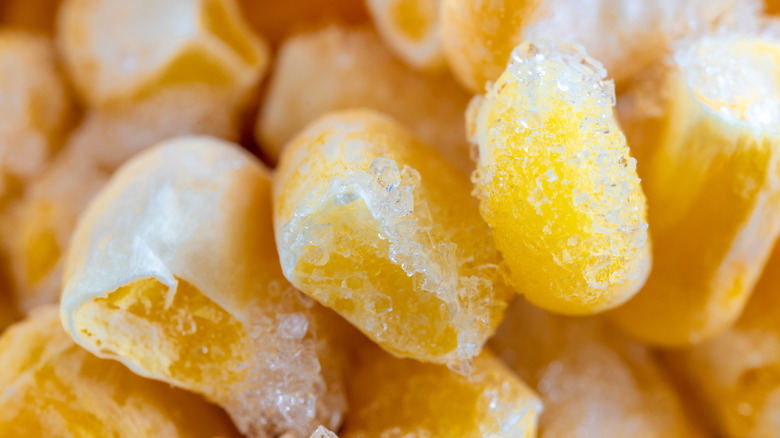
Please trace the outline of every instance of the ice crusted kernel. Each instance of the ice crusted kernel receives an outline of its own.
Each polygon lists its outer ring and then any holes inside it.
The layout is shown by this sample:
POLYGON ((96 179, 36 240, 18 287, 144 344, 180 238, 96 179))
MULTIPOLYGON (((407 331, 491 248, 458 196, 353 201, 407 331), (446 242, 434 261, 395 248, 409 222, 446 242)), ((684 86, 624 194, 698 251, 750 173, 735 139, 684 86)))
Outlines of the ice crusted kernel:
POLYGON ((476 201, 469 196, 469 184, 465 175, 442 160, 435 152, 419 142, 396 122, 372 110, 335 112, 316 121, 289 143, 283 154, 274 183, 274 222, 284 275, 298 288, 339 313, 391 353, 424 361, 446 364, 464 371, 498 323, 510 291, 503 283, 499 271, 499 257, 486 226, 479 217, 476 201))
POLYGON ((223 411, 194 394, 136 375, 116 361, 100 359, 76 345, 63 329, 56 306, 35 309, 27 318, 8 329, 0 339, 0 433, 3 437, 104 436, 135 438, 155 437, 192 438, 208 436, 233 437, 237 438, 241 436, 223 411))
MULTIPOLYGON (((664 75, 659 77, 656 87, 663 98, 658 113, 631 127, 632 136, 651 140, 643 146, 643 185, 647 193, 654 246, 653 251, 654 267, 643 290, 625 306, 614 312, 615 321, 629 334, 646 342, 668 346, 685 346, 705 340, 732 325, 742 311, 780 230, 780 181, 777 170, 780 160, 780 85, 777 74, 780 64, 780 42, 769 35, 723 33, 690 40, 681 45, 664 75)), ((642 120, 643 115, 629 114, 625 121, 642 120)))
POLYGON ((466 377, 438 365, 421 363, 415 360, 395 358, 366 341, 363 345, 354 348, 347 383, 348 402, 350 407, 341 436, 345 438, 400 437, 447 437, 480 438, 498 436, 506 438, 531 438, 536 436, 537 421, 542 405, 535 393, 487 350, 475 359, 471 374, 466 377))
POLYGON ((578 318, 553 315, 518 298, 510 305, 504 320, 489 344, 505 363, 534 388, 542 399, 544 409, 539 420, 539 438, 581 437, 586 438, 656 437, 681 438, 696 436, 703 432, 689 417, 671 382, 667 378, 648 349, 615 332, 601 316, 578 318))
POLYGON ((156 146, 127 162, 101 190, 79 220, 67 255, 61 312, 64 324, 75 341, 91 352, 120 361, 138 374, 193 391, 224 407, 242 433, 252 437, 273 437, 289 432, 297 437, 308 436, 320 423, 337 429, 345 410, 336 334, 342 325, 337 316, 298 291, 284 280, 273 240, 270 175, 257 161, 236 145, 208 137, 182 137, 156 146))
POLYGON ((526 42, 514 51, 506 70, 468 112, 472 140, 478 147, 478 168, 473 178, 482 216, 492 228, 496 243, 510 270, 514 286, 532 302, 551 311, 572 314, 588 314, 615 307, 630 298, 642 285, 650 267, 650 243, 647 233, 645 197, 639 185, 635 161, 629 154, 625 139, 612 115, 615 98, 612 82, 605 80, 606 73, 601 64, 591 58, 577 45, 526 42))

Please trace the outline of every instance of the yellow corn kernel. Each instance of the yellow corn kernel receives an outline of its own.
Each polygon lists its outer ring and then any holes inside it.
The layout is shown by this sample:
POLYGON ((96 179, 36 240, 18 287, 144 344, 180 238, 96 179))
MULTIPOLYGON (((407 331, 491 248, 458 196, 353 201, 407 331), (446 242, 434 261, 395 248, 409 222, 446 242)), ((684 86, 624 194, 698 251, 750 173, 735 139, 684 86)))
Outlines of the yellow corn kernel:
POLYGON ((292 432, 295 436, 306 436, 320 424, 338 428, 344 405, 333 340, 335 317, 289 286, 282 274, 274 244, 271 219, 271 182, 268 172, 251 156, 234 145, 208 137, 182 137, 151 148, 125 164, 95 198, 78 222, 67 256, 61 312, 66 329, 82 347, 100 356, 119 360, 136 373, 199 393, 224 407, 244 434, 258 437, 292 432))
POLYGON ((288 38, 296 33, 336 23, 344 25, 362 25, 368 21, 368 14, 366 10, 365 0, 296 0, 274 1, 238 0, 244 16, 248 22, 257 33, 267 38, 272 45, 277 46, 284 38, 288 38))
POLYGON ((691 349, 667 352, 665 357, 671 366, 688 384, 690 390, 704 409, 714 428, 723 436, 736 436, 748 438, 757 438, 778 436, 780 429, 777 419, 780 414, 780 297, 777 292, 780 285, 780 247, 776 247, 742 315, 733 327, 709 340, 691 349))
POLYGON ((67 147, 40 176, 31 182, 23 197, 9 206, 8 212, 0 217, 0 236, 3 248, 8 255, 10 275, 18 307, 24 313, 39 305, 57 303, 61 292, 63 258, 77 219, 89 200, 107 180, 108 174, 94 165, 89 158, 71 152, 67 147))
POLYGON ((374 23, 381 37, 394 52, 408 64, 418 69, 438 69, 444 66, 444 56, 441 44, 439 18, 440 14, 440 0, 367 0, 367 6, 374 23))
POLYGON ((6 190, 4 180, 7 176, 27 181, 42 171, 50 156, 58 147, 68 120, 69 100, 57 66, 55 55, 51 42, 48 38, 18 30, 0 30, 0 63, 2 70, 0 81, 0 152, 0 199, 6 190))
POLYGON ((647 159, 643 173, 643 182, 648 198, 654 246, 654 266, 646 285, 635 298, 614 313, 614 320, 629 334, 647 342, 668 346, 683 346, 703 340, 731 325, 742 311, 780 229, 780 183, 776 169, 780 155, 780 89, 777 79, 780 66, 780 44, 767 39, 724 35, 716 37, 704 37, 681 49, 660 88, 667 98, 660 110, 663 116, 644 126, 659 141, 643 153, 647 159))
POLYGON ((478 355, 482 346, 499 322, 511 291, 503 283, 498 267, 499 259, 486 225, 480 220, 476 202, 469 195, 469 183, 465 175, 445 163, 435 152, 416 140, 407 130, 390 118, 369 110, 357 110, 330 114, 316 121, 290 142, 282 155, 274 182, 274 224, 284 275, 298 288, 339 313, 385 349, 395 355, 449 365, 454 368, 467 367, 470 359, 478 355))
POLYGON ((444 52, 451 68, 463 85, 475 92, 482 92, 486 83, 500 76, 515 46, 526 40, 545 40, 570 41, 582 44, 593 57, 604 63, 611 76, 619 84, 645 68, 668 51, 668 42, 694 31, 702 31, 724 25, 753 26, 759 13, 759 0, 659 0, 639 2, 620 0, 592 0, 584 3, 580 0, 443 0, 441 23, 444 52))
POLYGON ((196 395, 135 375, 118 362, 98 358, 77 346, 63 330, 56 307, 38 308, 25 320, 9 328, 0 339, 0 415, 0 435, 7 437, 58 437, 67 436, 90 437, 215 437, 240 437, 225 412, 196 395))
POLYGON ((630 298, 643 284, 651 265, 650 246, 645 219, 645 198, 624 138, 613 117, 614 90, 601 65, 576 46, 528 43, 518 46, 506 70, 484 96, 476 98, 469 112, 469 125, 479 149, 478 167, 474 178, 482 216, 492 228, 496 243, 511 272, 512 284, 531 302, 550 311, 568 314, 589 314, 615 307, 630 298))
POLYGON ((410 359, 397 359, 367 342, 361 346, 352 361, 353 369, 346 383, 350 409, 341 434, 342 438, 401 437, 446 437, 479 438, 497 436, 505 438, 530 438, 536 436, 537 420, 543 408, 538 396, 487 350, 475 358, 471 375, 463 376, 439 365, 421 363, 410 359))
POLYGON ((384 112, 405 124, 424 142, 437 148, 447 160, 468 172, 474 168, 469 156, 469 146, 464 134, 465 130, 463 115, 470 96, 447 74, 424 74, 416 72, 394 58, 372 31, 361 29, 349 29, 333 26, 327 28, 289 38, 281 47, 264 105, 256 126, 256 135, 264 153, 271 161, 276 161, 284 145, 308 123, 329 111, 362 107, 384 112))
POLYGON ((154 93, 159 88, 192 83, 206 84, 221 92, 228 100, 241 101, 246 93, 257 83, 268 62, 268 50, 265 44, 253 34, 241 16, 235 0, 137 0, 130 2, 119 0, 64 0, 58 21, 57 38, 67 66, 81 97, 92 107, 102 107, 114 104, 131 102, 154 93))
POLYGON ((490 342, 490 346, 503 360, 538 392, 545 407, 539 419, 539 438, 572 437, 594 437, 605 438, 642 437, 688 438, 704 436, 703 430, 690 419, 673 387, 661 370, 652 353, 645 347, 618 334, 600 317, 576 318, 554 315, 537 308, 518 298, 510 305, 503 322, 490 342))

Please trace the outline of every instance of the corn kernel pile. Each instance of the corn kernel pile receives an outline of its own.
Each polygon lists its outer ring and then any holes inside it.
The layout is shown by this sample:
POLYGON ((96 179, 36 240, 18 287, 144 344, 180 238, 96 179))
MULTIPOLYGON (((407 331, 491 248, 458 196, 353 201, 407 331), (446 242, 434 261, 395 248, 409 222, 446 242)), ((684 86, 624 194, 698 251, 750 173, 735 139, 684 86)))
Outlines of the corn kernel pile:
POLYGON ((778 0, 0 0, 0 437, 468 438, 780 438, 780 217, 780 15, 778 0))

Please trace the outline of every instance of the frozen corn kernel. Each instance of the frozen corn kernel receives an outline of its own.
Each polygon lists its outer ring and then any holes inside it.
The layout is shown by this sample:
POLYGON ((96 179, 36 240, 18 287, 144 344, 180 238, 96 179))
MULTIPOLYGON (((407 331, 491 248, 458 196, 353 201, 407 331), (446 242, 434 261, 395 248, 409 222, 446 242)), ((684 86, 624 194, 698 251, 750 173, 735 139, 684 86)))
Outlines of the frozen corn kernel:
POLYGON ((531 438, 536 436, 537 420, 543 407, 537 395, 490 353, 485 351, 475 359, 471 374, 465 377, 439 365, 421 363, 414 360, 396 358, 367 342, 358 349, 352 361, 353 369, 346 383, 350 409, 340 436, 347 438, 400 437, 448 437, 471 438, 497 437, 508 438, 531 438))
POLYGON ((492 1, 473 0, 444 0, 441 21, 444 52, 451 67, 460 81, 472 91, 481 92, 486 83, 499 78, 514 47, 525 40, 547 39, 572 41, 583 45, 593 57, 603 62, 612 77, 619 83, 642 70, 665 53, 671 40, 693 32, 702 32, 720 25, 752 27, 758 14, 760 0, 665 0, 643 1, 609 0, 509 0, 492 1))
POLYGON ((243 433, 253 437, 277 436, 285 432, 307 437, 320 423, 335 429, 339 424, 344 405, 339 374, 335 371, 337 354, 333 341, 335 316, 292 288, 283 278, 274 244, 271 220, 271 182, 268 173, 255 159, 233 144, 206 137, 185 137, 163 143, 140 154, 120 168, 80 218, 67 255, 61 313, 65 327, 79 345, 100 356, 118 360, 140 375, 161 380, 204 395, 225 408, 243 433))
POLYGON ((690 419, 671 384, 663 374, 652 353, 646 348, 619 335, 599 317, 575 318, 554 315, 537 308, 518 298, 509 307, 504 321, 490 342, 492 348, 502 359, 538 392, 545 407, 539 419, 539 438, 627 438, 690 438, 704 434, 690 419))
POLYGON ((1 29, 0 34, 0 110, 0 199, 5 191, 4 177, 27 180, 42 170, 53 151, 58 147, 68 118, 69 100, 58 70, 51 41, 45 37, 19 30, 1 29))
POLYGON ((91 198, 103 185, 113 171, 133 155, 163 140, 185 134, 212 135, 232 140, 238 137, 236 121, 228 112, 202 102, 215 103, 215 96, 210 89, 193 84, 185 87, 170 87, 135 105, 87 112, 82 124, 73 132, 62 151, 40 177, 33 180, 24 196, 9 208, 9 213, 4 222, 7 232, 0 232, 7 253, 11 255, 11 264, 17 300, 23 312, 41 304, 57 302, 61 288, 61 262, 77 220, 91 198))
POLYGON ((19 1, 9 0, 4 1, 0 1, 0 26, 8 26, 19 27, 52 35, 55 29, 56 15, 62 0, 23 0, 19 1))
POLYGON ((309 31, 317 27, 336 23, 346 25, 358 25, 367 23, 369 19, 366 9, 365 0, 298 0, 272 1, 238 0, 245 18, 256 32, 265 37, 276 47, 282 40, 302 31, 309 31))
POLYGON ((499 270, 499 257, 486 226, 479 217, 476 202, 469 195, 469 182, 465 175, 449 165, 395 121, 371 110, 356 110, 330 114, 316 121, 290 142, 283 154, 274 181, 274 225, 284 275, 298 288, 339 313, 385 349, 395 355, 449 365, 454 368, 467 369, 469 360, 478 355, 484 343, 499 322, 511 291, 504 285, 499 270))
POLYGON ((234 0, 137 0, 129 2, 121 0, 65 0, 59 17, 57 39, 72 78, 83 99, 93 108, 130 102, 154 93, 158 88, 191 83, 207 84, 222 93, 225 99, 239 101, 256 84, 268 61, 268 50, 265 44, 254 35, 244 21, 234 0))
POLYGON ((517 47, 506 70, 482 97, 476 97, 468 115, 470 129, 480 151, 474 179, 482 216, 492 228, 496 243, 510 269, 512 284, 533 303, 550 311, 568 314, 589 314, 615 307, 630 298, 643 284, 650 267, 650 244, 647 231, 645 198, 624 138, 613 116, 614 92, 611 81, 606 81, 604 68, 575 45, 529 42, 517 47))
POLYGON ((240 437, 228 417, 220 408, 206 402, 199 396, 135 375, 118 362, 98 358, 77 346, 63 330, 56 306, 37 309, 25 320, 9 328, 0 339, 0 435, 7 437, 145 437, 240 437))
POLYGON ((310 122, 329 111, 365 107, 384 112, 398 119, 411 129, 424 142, 437 148, 446 159, 468 172, 474 167, 469 158, 469 146, 466 140, 463 116, 469 97, 450 76, 443 74, 424 74, 413 71, 393 57, 373 32, 362 29, 348 29, 332 26, 327 28, 291 38, 282 45, 270 83, 269 91, 256 126, 256 135, 266 156, 275 162, 285 143, 310 122))
POLYGON ((444 57, 441 45, 439 18, 440 14, 440 0, 367 0, 367 6, 376 27, 381 37, 394 52, 408 64, 414 67, 422 69, 438 69, 444 65, 444 57))
POLYGON ((62 269, 64 254, 77 220, 91 198, 108 179, 109 174, 102 169, 93 165, 92 161, 66 147, 42 175, 31 182, 23 197, 9 206, 7 213, 0 217, 0 234, 3 249, 8 256, 10 274, 17 305, 22 314, 41 304, 56 303, 59 299, 62 283, 62 269))
POLYGON ((643 184, 647 193, 654 246, 654 266, 646 285, 635 298, 614 313, 615 321, 631 335, 647 342, 669 346, 683 346, 703 340, 731 325, 740 314, 780 230, 780 183, 776 171, 780 157, 780 85, 777 78, 780 65, 780 43, 764 38, 723 35, 699 38, 679 50, 661 88, 666 98, 660 117, 642 127, 659 141, 643 154, 647 159, 643 173, 643 184))
POLYGON ((742 315, 733 327, 692 349, 666 353, 666 358, 674 371, 689 385, 688 389, 702 406, 716 431, 723 436, 753 438, 773 437, 780 435, 780 424, 776 421, 780 414, 780 297, 777 292, 780 285, 780 248, 776 248, 742 315))

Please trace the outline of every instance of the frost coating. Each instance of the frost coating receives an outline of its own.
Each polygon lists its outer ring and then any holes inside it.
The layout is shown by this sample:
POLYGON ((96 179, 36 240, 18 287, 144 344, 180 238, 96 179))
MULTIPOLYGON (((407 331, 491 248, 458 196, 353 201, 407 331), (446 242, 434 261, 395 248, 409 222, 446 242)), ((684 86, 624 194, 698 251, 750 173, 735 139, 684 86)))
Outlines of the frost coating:
POLYGON ((447 364, 454 368, 465 369, 470 359, 478 354, 504 306, 506 290, 499 278, 497 252, 489 246, 489 233, 477 215, 475 203, 468 197, 468 183, 457 171, 441 162, 439 157, 418 143, 394 122, 369 111, 355 111, 336 114, 314 123, 289 145, 275 183, 275 224, 284 274, 300 289, 338 311, 381 345, 396 355, 447 364))
POLYGON ((605 80, 606 72, 601 64, 586 55, 580 46, 528 42, 515 49, 506 70, 481 100, 470 109, 472 139, 478 146, 478 169, 473 178, 483 217, 494 228, 497 244, 504 254, 517 287, 538 305, 567 313, 586 313, 615 306, 635 293, 643 281, 649 267, 649 248, 644 199, 636 172, 636 160, 629 156, 625 140, 612 115, 615 96, 612 82, 605 80), (544 273, 543 263, 554 270, 544 273), (553 276, 549 281, 541 275, 553 276))

